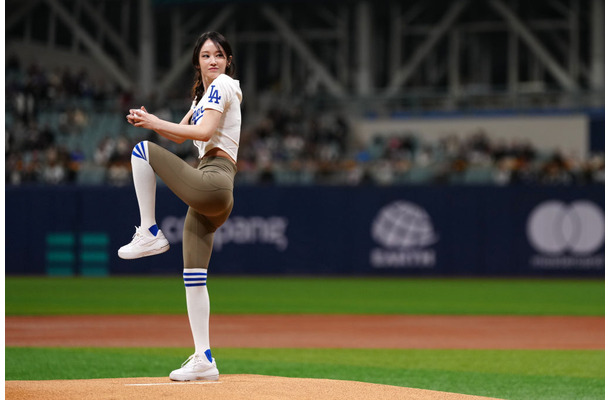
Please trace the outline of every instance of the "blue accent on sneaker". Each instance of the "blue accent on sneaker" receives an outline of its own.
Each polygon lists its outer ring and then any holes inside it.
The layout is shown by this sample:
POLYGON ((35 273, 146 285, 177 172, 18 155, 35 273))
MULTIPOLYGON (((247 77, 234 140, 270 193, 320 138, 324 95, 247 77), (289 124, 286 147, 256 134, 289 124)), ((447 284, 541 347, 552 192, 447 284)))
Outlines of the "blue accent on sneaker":
POLYGON ((148 161, 147 158, 144 143, 145 142, 139 142, 134 148, 132 154, 133 155, 146 161, 148 161))
POLYGON ((210 362, 211 363, 213 362, 211 350, 209 349, 204 352, 204 354, 205 354, 207 358, 210 362))
POLYGON ((149 228, 149 231, 154 235, 152 236, 157 236, 157 234, 159 230, 158 226, 157 225, 157 224, 154 225, 149 228))

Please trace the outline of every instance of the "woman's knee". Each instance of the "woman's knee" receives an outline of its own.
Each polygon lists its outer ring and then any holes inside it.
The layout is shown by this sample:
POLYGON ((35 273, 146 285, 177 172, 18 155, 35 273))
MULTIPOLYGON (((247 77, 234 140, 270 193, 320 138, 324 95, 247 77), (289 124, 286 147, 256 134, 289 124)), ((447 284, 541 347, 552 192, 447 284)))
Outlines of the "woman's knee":
POLYGON ((157 172, 157 167, 164 163, 162 161, 160 165, 159 160, 163 159, 163 152, 171 153, 169 151, 158 145, 152 142, 146 140, 142 141, 135 145, 132 153, 132 157, 140 158, 148 162, 157 172))
POLYGON ((149 142, 147 141, 141 141, 135 145, 132 151, 132 158, 138 158, 143 160, 147 162, 149 162, 150 157, 148 156, 150 155, 149 148, 149 142))

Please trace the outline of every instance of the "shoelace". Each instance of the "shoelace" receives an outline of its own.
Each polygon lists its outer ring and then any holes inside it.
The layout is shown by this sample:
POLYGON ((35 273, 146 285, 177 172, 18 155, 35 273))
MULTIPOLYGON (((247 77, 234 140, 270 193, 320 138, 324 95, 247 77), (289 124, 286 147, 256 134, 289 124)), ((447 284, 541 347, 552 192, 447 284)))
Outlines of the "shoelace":
POLYGON ((143 239, 144 237, 139 231, 139 227, 136 226, 136 231, 132 237, 132 243, 136 243, 143 239))
POLYGON ((182 363, 181 367, 183 367, 188 364, 191 360, 195 363, 196 362, 195 357, 198 355, 196 354, 192 354, 186 361, 182 363))

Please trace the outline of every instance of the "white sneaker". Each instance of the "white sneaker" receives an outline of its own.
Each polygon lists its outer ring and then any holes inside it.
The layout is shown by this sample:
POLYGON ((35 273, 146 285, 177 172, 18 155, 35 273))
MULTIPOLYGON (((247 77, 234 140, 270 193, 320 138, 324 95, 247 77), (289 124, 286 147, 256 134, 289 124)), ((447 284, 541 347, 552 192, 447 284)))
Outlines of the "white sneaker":
POLYGON ((134 259, 159 254, 169 250, 169 243, 160 229, 158 230, 157 235, 153 236, 148 229, 140 227, 136 227, 136 231, 130 243, 121 247, 118 251, 118 256, 123 259, 134 259))
POLYGON ((205 355, 193 354, 183 363, 181 368, 171 372, 169 376, 170 379, 176 381, 189 381, 198 380, 217 381, 219 377, 219 372, 216 365, 215 359, 212 358, 212 362, 211 363, 205 355))

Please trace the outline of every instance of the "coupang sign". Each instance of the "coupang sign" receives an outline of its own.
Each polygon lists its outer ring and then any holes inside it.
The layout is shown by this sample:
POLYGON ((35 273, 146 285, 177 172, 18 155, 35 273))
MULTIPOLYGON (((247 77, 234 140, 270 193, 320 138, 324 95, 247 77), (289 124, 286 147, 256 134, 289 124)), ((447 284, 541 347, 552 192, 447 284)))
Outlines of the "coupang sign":
MULTIPOLYGON (((278 251, 282 252, 286 250, 289 244, 286 234, 286 230, 288 226, 288 218, 277 216, 264 217, 258 216, 245 217, 243 216, 232 216, 215 232, 214 239, 214 251, 222 251, 227 244, 244 245, 269 245, 273 247, 278 251)), ((181 242, 185 217, 179 217, 169 216, 164 218, 161 224, 161 228, 168 240, 172 244, 181 242)))

